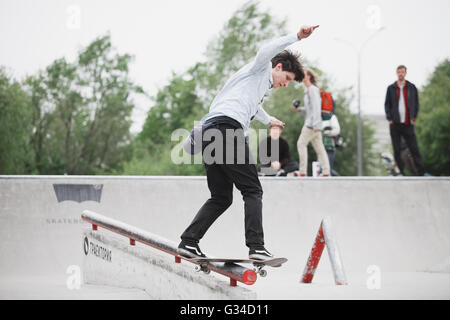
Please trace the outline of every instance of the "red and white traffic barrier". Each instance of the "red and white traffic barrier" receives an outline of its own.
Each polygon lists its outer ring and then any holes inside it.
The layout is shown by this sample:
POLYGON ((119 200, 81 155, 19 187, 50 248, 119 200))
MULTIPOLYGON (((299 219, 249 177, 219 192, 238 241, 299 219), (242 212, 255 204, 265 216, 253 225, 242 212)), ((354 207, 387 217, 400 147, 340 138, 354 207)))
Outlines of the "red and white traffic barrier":
POLYGON ((311 283, 320 260, 324 248, 326 245, 334 276, 336 285, 347 285, 347 282, 341 257, 339 251, 335 234, 333 230, 330 217, 326 217, 322 220, 310 254, 305 267, 301 281, 303 283, 311 283))

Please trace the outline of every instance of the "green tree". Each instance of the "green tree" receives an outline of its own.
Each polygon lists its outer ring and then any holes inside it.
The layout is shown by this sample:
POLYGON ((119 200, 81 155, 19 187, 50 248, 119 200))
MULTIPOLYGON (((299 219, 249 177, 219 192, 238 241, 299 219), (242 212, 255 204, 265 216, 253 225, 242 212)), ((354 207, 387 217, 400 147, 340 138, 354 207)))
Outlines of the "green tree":
POLYGON ((30 124, 33 129, 30 133, 30 144, 33 151, 34 159, 34 171, 39 174, 45 174, 47 171, 49 159, 46 155, 49 153, 46 148, 49 144, 46 142, 50 134, 49 131, 50 123, 53 121, 54 115, 51 111, 52 107, 47 102, 47 94, 43 72, 39 72, 37 75, 28 77, 25 81, 24 84, 25 89, 29 97, 30 105, 32 112, 32 116, 30 124))
POLYGON ((450 175, 450 78, 450 60, 446 59, 439 63, 420 92, 419 99, 420 107, 416 127, 420 151, 423 158, 425 169, 433 175, 450 175))
POLYGON ((18 174, 31 173, 33 165, 33 153, 30 147, 30 133, 33 129, 30 125, 32 116, 32 111, 29 105, 29 100, 20 83, 10 78, 4 69, 0 67, 0 174, 18 174))
POLYGON ((43 71, 34 76, 28 77, 25 82, 33 111, 32 123, 34 132, 31 140, 35 154, 36 169, 41 174, 84 174, 107 173, 119 168, 123 162, 130 159, 131 142, 132 138, 130 131, 132 110, 134 106, 132 95, 144 93, 141 88, 130 81, 128 73, 132 57, 127 54, 119 55, 112 46, 110 36, 106 35, 96 39, 79 53, 78 60, 72 63, 62 58, 55 61, 43 71))
POLYGON ((152 100, 154 105, 149 111, 142 130, 133 143, 133 160, 124 164, 124 170, 125 174, 136 175, 163 175, 167 174, 176 175, 195 175, 202 174, 203 170, 202 165, 179 165, 172 162, 171 155, 171 149, 181 141, 172 141, 171 137, 173 132, 178 129, 185 128, 190 130, 193 125, 195 120, 201 118, 204 112, 203 104, 197 94, 198 88, 198 83, 195 79, 196 67, 189 69, 185 74, 178 75, 173 74, 169 84, 162 88, 152 100))
POLYGON ((43 102, 47 107, 46 112, 42 113, 42 108, 40 114, 43 118, 36 118, 40 124, 47 124, 44 128, 45 136, 36 137, 35 141, 40 141, 44 144, 40 147, 40 152, 36 153, 40 159, 39 164, 40 174, 66 173, 70 173, 69 167, 74 148, 73 130, 80 127, 81 123, 75 123, 79 118, 80 106, 82 103, 82 99, 77 82, 77 70, 76 65, 68 63, 64 58, 55 61, 46 69, 42 79, 42 84, 36 83, 36 79, 30 79, 28 80, 34 89, 39 90, 41 87, 44 91, 43 102))
POLYGON ((95 40, 84 50, 79 55, 78 62, 81 72, 79 79, 85 89, 89 88, 84 98, 90 114, 90 118, 85 118, 85 132, 81 133, 81 142, 70 168, 71 171, 85 171, 93 167, 99 172, 107 173, 113 168, 118 168, 123 161, 130 159, 130 145, 132 138, 130 132, 131 122, 131 115, 134 105, 132 98, 132 94, 143 94, 144 90, 129 79, 129 65, 134 58, 127 54, 119 55, 112 46, 109 34, 95 40))

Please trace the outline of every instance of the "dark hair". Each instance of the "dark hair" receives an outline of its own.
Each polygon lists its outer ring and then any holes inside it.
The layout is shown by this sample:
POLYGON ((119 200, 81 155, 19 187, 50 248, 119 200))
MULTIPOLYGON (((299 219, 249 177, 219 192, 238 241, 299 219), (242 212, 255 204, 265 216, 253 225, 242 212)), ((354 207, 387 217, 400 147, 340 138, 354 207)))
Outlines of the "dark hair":
POLYGON ((399 65, 397 68, 397 70, 401 69, 405 69, 406 72, 407 70, 407 69, 405 65, 399 65))
POLYGON ((295 74, 295 81, 301 82, 304 77, 304 73, 303 68, 299 60, 300 56, 299 54, 295 54, 288 50, 284 50, 276 55, 275 57, 271 59, 273 69, 277 64, 281 63, 283 71, 291 72, 295 74))

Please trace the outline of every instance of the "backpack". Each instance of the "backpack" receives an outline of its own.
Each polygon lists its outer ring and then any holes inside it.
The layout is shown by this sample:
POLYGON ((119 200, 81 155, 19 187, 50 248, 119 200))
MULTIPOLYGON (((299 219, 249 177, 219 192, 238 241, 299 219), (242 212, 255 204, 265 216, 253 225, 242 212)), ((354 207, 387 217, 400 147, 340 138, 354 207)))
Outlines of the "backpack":
POLYGON ((335 104, 331 94, 329 92, 325 92, 325 90, 321 88, 320 90, 321 102, 321 108, 322 118, 326 118, 323 120, 328 120, 334 112, 335 110, 335 104))

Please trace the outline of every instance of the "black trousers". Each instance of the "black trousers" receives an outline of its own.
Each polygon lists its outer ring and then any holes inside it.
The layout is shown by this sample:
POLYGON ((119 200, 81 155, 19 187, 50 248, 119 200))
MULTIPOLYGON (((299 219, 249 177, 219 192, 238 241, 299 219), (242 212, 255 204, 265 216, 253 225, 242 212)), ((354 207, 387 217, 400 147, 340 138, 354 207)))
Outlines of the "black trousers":
POLYGON ((281 168, 285 171, 286 174, 294 171, 299 170, 299 166, 297 162, 293 161, 291 161, 287 163, 281 168))
MULTIPOLYGON (((205 202, 196 215, 191 223, 183 233, 180 238, 188 243, 198 243, 210 227, 216 220, 233 203, 233 184, 240 191, 243 197, 245 218, 245 231, 246 245, 250 248, 257 248, 264 245, 264 238, 262 220, 262 199, 263 191, 258 177, 256 165, 253 162, 247 142, 246 142, 240 125, 231 121, 219 122, 214 124, 202 133, 204 134, 213 128, 219 130, 226 137, 225 130, 238 130, 235 138, 230 141, 222 141, 224 150, 224 155, 222 163, 217 162, 209 164, 204 163, 206 171, 208 187, 211 193, 211 197, 205 202), (225 163, 231 161, 225 161, 227 157, 226 145, 233 144, 234 155, 232 163, 225 163), (238 148, 245 149, 245 163, 241 161, 237 162, 238 148)), ((208 145, 208 143, 203 143, 203 152, 208 145)))
POLYGON ((395 123, 390 125, 390 134, 394 151, 394 157, 398 167, 401 173, 404 174, 404 169, 405 165, 402 159, 401 154, 401 138, 403 138, 407 146, 411 153, 412 157, 417 169, 417 173, 419 176, 423 176, 425 172, 422 159, 419 150, 415 133, 415 125, 407 125, 399 123, 395 123))
POLYGON ((333 169, 335 157, 336 155, 336 149, 332 150, 326 150, 327 152, 328 157, 330 165, 330 172, 331 176, 340 176, 340 174, 336 171, 333 169))

